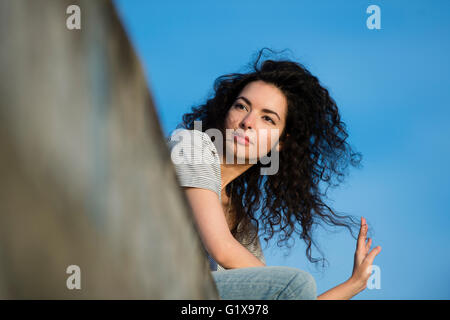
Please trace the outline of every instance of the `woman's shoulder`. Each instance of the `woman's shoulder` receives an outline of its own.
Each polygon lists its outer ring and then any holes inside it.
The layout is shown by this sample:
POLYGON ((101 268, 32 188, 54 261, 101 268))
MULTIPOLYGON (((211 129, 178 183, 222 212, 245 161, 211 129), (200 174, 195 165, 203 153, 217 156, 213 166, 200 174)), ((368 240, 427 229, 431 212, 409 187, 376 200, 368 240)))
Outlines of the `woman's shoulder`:
POLYGON ((181 186, 198 187, 204 188, 212 190, 218 194, 219 200, 221 199, 221 177, 220 160, 215 147, 207 133, 197 130, 191 130, 182 128, 174 130, 167 139, 171 159, 175 167, 181 186))
POLYGON ((212 142, 210 136, 205 132, 204 132, 194 129, 178 128, 174 130, 173 130, 166 139, 168 142, 173 141, 180 141, 182 140, 186 142, 190 142, 196 139, 200 138, 201 139, 193 142, 197 142, 199 141, 206 142, 212 142))
POLYGON ((214 156, 217 152, 216 148, 209 135, 205 132, 200 131, 195 129, 177 128, 169 134, 166 140, 170 148, 176 145, 180 144, 187 147, 196 148, 206 148, 214 156))
POLYGON ((206 133, 196 129, 178 128, 177 128, 170 132, 168 139, 172 139, 173 137, 180 136, 205 136, 205 135, 209 137, 206 133))

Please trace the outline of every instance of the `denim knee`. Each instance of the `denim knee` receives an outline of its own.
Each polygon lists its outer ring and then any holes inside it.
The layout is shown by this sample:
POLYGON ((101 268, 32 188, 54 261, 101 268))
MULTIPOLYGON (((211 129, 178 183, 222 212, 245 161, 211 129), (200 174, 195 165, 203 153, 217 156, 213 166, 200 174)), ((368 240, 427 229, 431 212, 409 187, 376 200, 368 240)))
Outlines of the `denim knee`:
POLYGON ((302 300, 313 300, 317 299, 317 289, 315 280, 313 276, 309 273, 305 271, 295 268, 291 268, 292 277, 287 284, 282 297, 280 296, 281 299, 302 300))

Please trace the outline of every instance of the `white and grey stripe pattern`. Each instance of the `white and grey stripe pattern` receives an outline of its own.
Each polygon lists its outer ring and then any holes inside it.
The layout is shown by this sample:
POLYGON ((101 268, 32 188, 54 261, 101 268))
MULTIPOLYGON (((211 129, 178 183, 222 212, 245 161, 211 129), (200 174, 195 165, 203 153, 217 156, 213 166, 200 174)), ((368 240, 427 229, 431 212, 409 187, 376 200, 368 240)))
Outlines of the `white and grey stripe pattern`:
POLYGON ((208 134, 198 130, 176 129, 168 139, 168 144, 172 160, 175 166, 177 176, 181 186, 205 188, 214 191, 221 201, 221 183, 220 160, 215 146, 208 134))
MULTIPOLYGON (((221 178, 220 159, 216 147, 207 133, 197 130, 177 129, 166 139, 169 147, 172 161, 174 164, 177 176, 180 186, 204 188, 214 191, 218 196, 221 202, 221 178)), ((248 236, 241 239, 236 239, 241 243, 261 261, 265 262, 258 236, 253 242, 248 245, 248 236)), ((226 269, 219 265, 206 251, 210 264, 210 269, 213 271, 226 269)))

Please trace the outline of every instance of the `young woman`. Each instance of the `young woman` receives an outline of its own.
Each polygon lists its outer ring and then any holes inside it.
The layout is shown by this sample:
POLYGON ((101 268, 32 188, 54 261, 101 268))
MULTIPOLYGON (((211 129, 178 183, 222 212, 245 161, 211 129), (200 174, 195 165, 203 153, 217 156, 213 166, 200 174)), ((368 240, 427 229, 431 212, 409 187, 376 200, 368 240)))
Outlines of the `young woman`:
POLYGON ((363 217, 360 225, 350 216, 339 216, 323 202, 319 186, 320 181, 332 186, 335 177, 341 182, 348 164, 357 166, 360 160, 345 140, 348 136, 335 103, 326 89, 319 84, 319 80, 300 64, 289 60, 267 60, 258 66, 263 50, 261 49, 250 73, 235 73, 219 77, 215 82, 213 97, 183 116, 183 122, 168 140, 177 175, 190 203, 202 242, 209 258, 213 277, 222 299, 349 299, 365 288, 374 258, 382 250, 379 246, 370 251, 371 239, 366 239, 368 227, 363 217), (312 227, 321 222, 334 226, 343 226, 349 229, 353 237, 352 227, 360 227, 352 275, 348 280, 317 297, 315 280, 309 273, 295 268, 274 266, 266 266, 258 236, 260 230, 265 231, 267 242, 277 232, 280 236, 278 244, 286 243, 297 232, 307 245, 306 254, 311 263, 320 261, 311 257, 312 227), (273 171, 269 174, 261 174, 270 166, 273 171), (255 215, 260 208, 260 216, 255 215))

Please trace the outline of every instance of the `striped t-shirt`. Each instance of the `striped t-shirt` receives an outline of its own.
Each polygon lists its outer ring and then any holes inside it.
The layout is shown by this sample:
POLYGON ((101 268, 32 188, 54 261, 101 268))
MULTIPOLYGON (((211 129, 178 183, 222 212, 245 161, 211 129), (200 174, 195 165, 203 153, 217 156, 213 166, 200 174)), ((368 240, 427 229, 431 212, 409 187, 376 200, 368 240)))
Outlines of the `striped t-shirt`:
MULTIPOLYGON (((187 187, 194 187, 208 189, 214 191, 218 196, 220 202, 221 200, 221 171, 219 155, 215 146, 210 137, 207 133, 197 130, 191 130, 182 128, 176 130, 167 138, 167 142, 180 186, 187 187)), ((258 236, 257 235, 251 243, 249 240, 252 235, 248 234, 236 239, 265 264, 265 259, 263 254, 258 236)), ((210 269, 214 271, 226 270, 221 265, 217 264, 211 256, 207 253, 208 258, 210 262, 210 269)))

